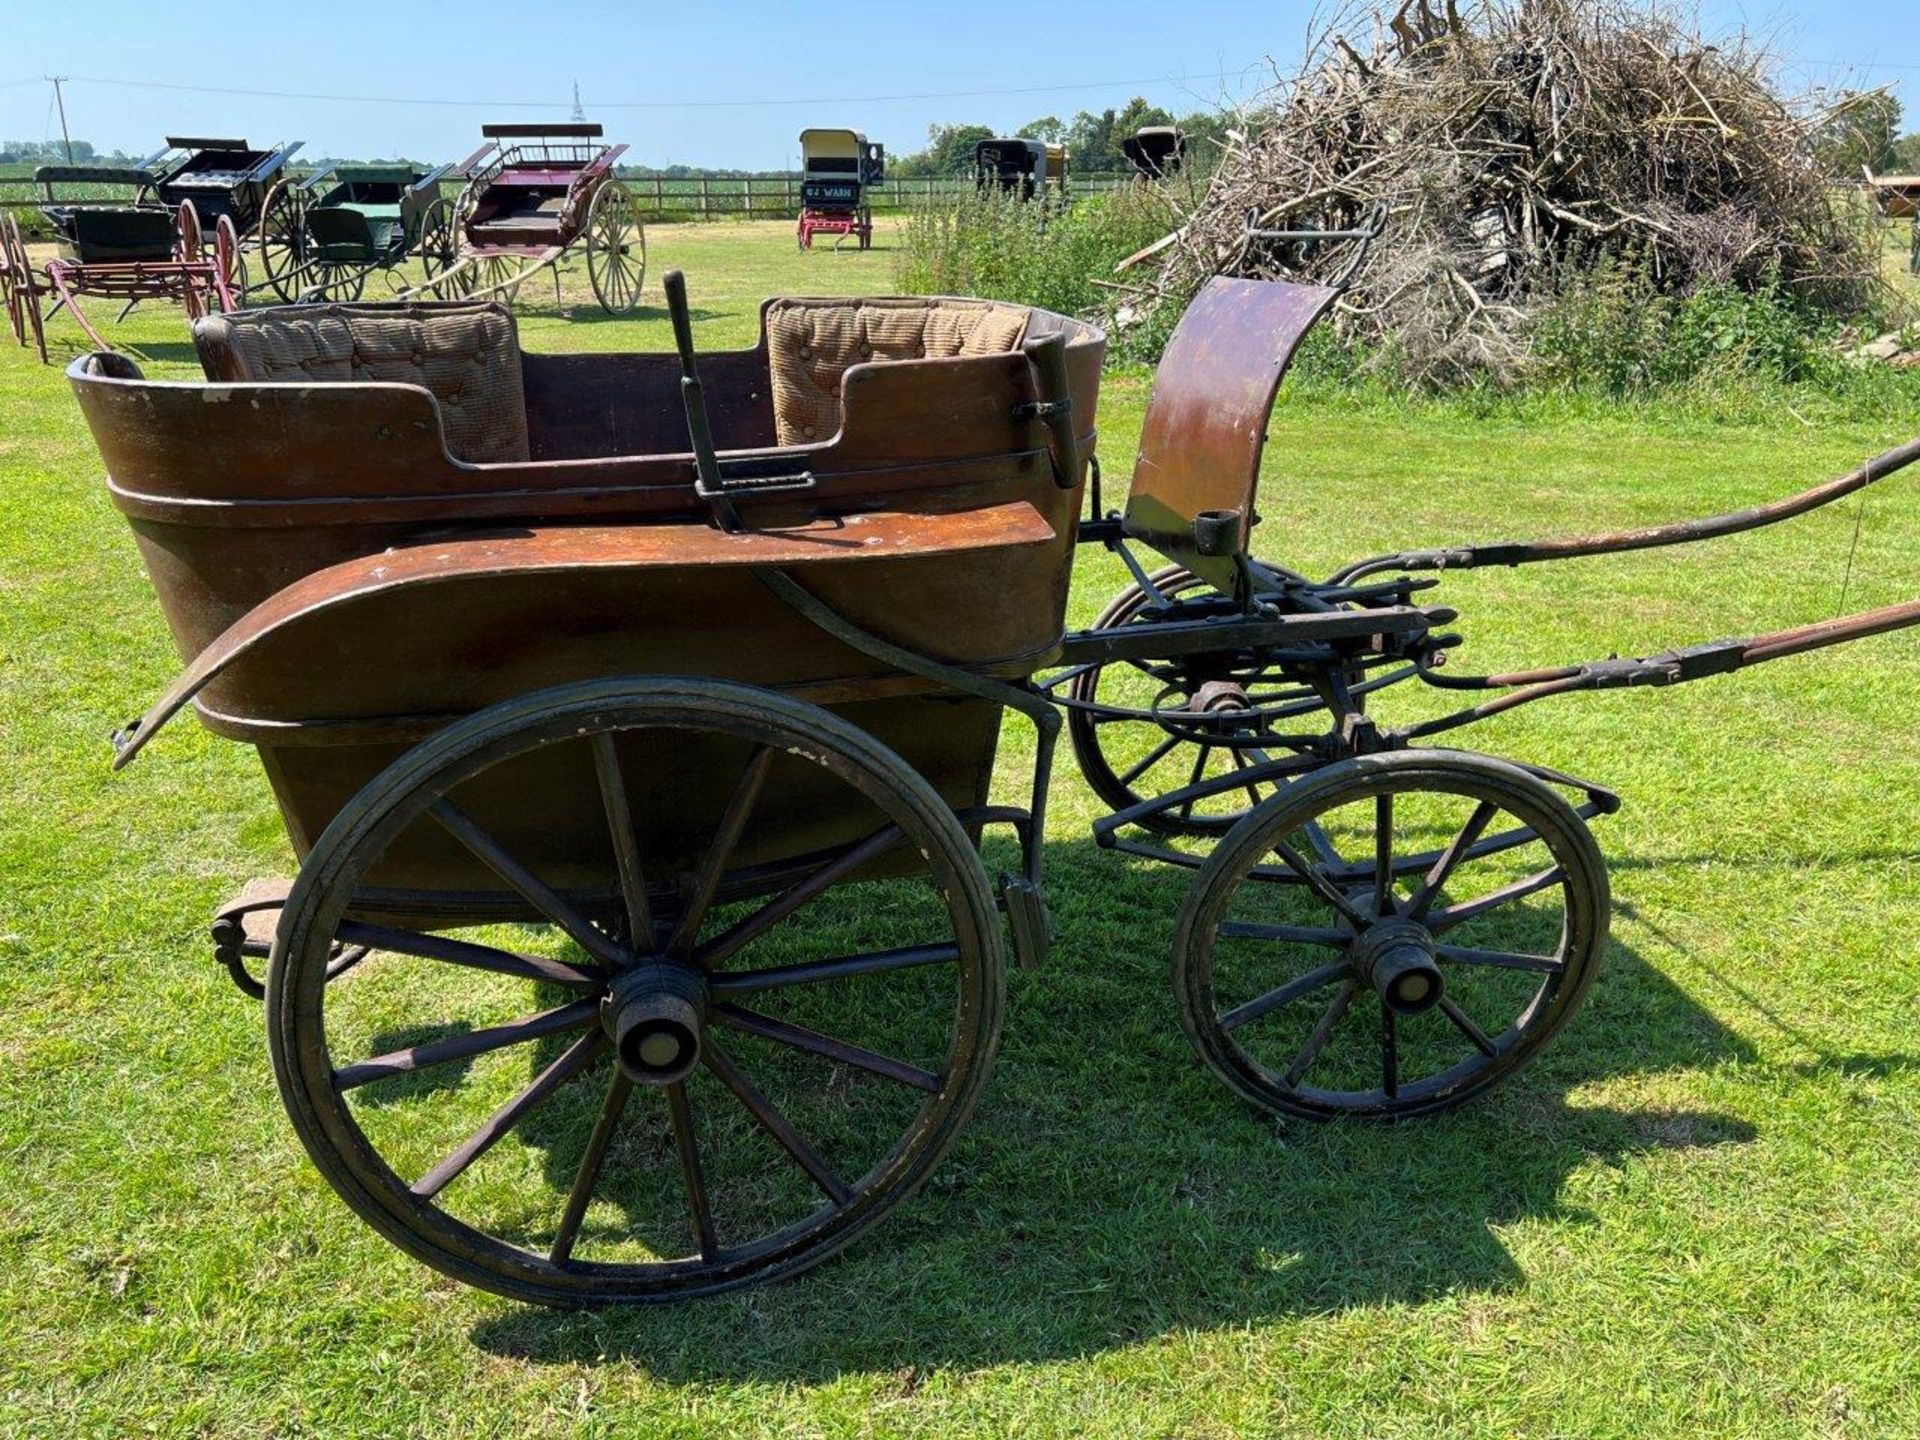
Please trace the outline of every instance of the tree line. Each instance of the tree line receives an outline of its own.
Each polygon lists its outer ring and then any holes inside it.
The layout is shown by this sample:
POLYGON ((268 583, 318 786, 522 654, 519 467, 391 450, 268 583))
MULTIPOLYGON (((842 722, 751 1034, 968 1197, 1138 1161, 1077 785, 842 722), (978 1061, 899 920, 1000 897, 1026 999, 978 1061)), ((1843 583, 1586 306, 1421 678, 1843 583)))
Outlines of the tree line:
MULTIPOLYGON (((1224 134, 1226 119, 1217 113, 1199 112, 1176 118, 1171 112, 1136 96, 1123 107, 1077 113, 1070 121, 1051 115, 1039 117, 1011 131, 1013 135, 1067 146, 1072 167, 1082 173, 1118 172, 1130 168, 1120 145, 1142 127, 1177 125, 1187 134, 1190 150, 1206 151, 1206 142, 1224 134)), ((971 172, 974 147, 980 141, 998 137, 1002 132, 980 124, 935 124, 929 127, 927 145, 921 150, 889 158, 889 173, 904 178, 963 175, 971 172)))

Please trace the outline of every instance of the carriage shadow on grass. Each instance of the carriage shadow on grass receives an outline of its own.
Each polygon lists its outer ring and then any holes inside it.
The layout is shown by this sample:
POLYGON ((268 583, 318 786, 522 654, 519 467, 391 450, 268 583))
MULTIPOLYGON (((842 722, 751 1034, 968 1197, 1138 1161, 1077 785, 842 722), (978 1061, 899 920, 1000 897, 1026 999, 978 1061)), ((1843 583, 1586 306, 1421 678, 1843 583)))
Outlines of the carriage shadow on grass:
MULTIPOLYGON (((1442 1117, 1392 1126, 1282 1122, 1242 1104, 1202 1069, 1181 1033, 1167 979, 1171 928, 1188 877, 1158 866, 1127 866, 1087 841, 1048 847, 1058 941, 1044 971, 1014 974, 996 1074, 965 1136, 918 1196, 832 1261, 794 1282, 691 1304, 572 1315, 516 1306, 474 1327, 482 1349, 544 1363, 630 1363, 670 1382, 723 1378, 817 1379, 847 1372, 902 1371, 1064 1358, 1120 1347, 1173 1331, 1524 1287, 1527 1277, 1501 1239, 1501 1229, 1531 1219, 1579 1219, 1561 1195, 1572 1171, 1653 1151, 1743 1143, 1755 1133, 1744 1122, 1711 1113, 1570 1103, 1570 1089, 1635 1074, 1704 1067, 1749 1057, 1749 1048, 1630 948, 1614 942, 1586 1007, 1536 1065, 1489 1098, 1442 1117)), ((546 1145, 548 1177, 564 1192, 581 1144, 555 1130, 524 1137, 546 1145)))

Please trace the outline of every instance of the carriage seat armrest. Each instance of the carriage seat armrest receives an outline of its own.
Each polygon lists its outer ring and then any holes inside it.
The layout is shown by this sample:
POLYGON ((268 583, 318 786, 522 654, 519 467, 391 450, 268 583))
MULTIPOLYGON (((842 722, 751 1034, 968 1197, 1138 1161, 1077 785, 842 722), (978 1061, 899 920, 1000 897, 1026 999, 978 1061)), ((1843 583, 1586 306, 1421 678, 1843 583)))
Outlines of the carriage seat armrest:
POLYGON ((1058 537, 1049 520, 1025 500, 961 510, 930 512, 873 511, 812 521, 802 525, 726 532, 698 522, 610 526, 548 526, 447 535, 337 564, 304 576, 255 605, 204 648, 141 717, 113 733, 113 770, 123 769, 170 719, 231 665, 280 631, 372 597, 402 589, 507 576, 614 570, 704 570, 720 567, 780 568, 804 574, 811 567, 946 556, 1052 545, 1058 537))

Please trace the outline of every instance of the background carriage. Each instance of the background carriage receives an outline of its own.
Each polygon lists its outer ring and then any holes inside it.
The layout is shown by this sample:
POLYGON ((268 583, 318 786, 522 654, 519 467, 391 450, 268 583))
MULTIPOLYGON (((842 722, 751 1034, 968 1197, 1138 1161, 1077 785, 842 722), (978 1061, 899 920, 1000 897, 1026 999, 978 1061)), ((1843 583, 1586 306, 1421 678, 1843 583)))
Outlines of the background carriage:
POLYGON ((883 182, 885 173, 884 148, 851 129, 803 129, 799 138, 802 153, 801 212, 797 227, 798 248, 809 250, 816 235, 833 234, 836 246, 849 235, 854 236, 863 251, 872 245, 872 215, 868 189, 883 182))
POLYGON ((1875 175, 1869 168, 1863 167, 1863 172, 1870 197, 1877 211, 1885 219, 1910 218, 1912 234, 1909 268, 1914 274, 1920 274, 1920 175, 1875 175))
POLYGON ((1178 126, 1144 126, 1123 141, 1121 147, 1125 157, 1139 175, 1146 179, 1161 179, 1177 171, 1184 162, 1187 145, 1186 135, 1178 126))
POLYGON ((123 318, 143 300, 178 301, 192 319, 212 309, 233 309, 245 289, 239 237, 230 214, 220 213, 204 224, 196 207, 183 198, 169 203, 150 169, 51 165, 36 171, 35 180, 51 192, 64 185, 81 191, 78 197, 59 199, 40 207, 59 246, 56 258, 40 268, 32 263, 16 218, 9 214, 0 225, 0 289, 17 342, 35 344, 43 362, 48 358, 44 326, 61 309, 68 310, 96 348, 112 348, 80 304, 82 297, 93 296, 123 302, 117 318, 123 318), (97 198, 103 186, 134 188, 133 200, 97 198))
POLYGON ((544 270, 552 273, 559 294, 558 266, 576 247, 583 250, 591 287, 602 309, 611 314, 627 313, 638 305, 645 277, 645 238, 631 193, 615 176, 615 163, 628 147, 599 143, 603 127, 594 122, 483 125, 486 142, 452 172, 467 183, 454 207, 454 246, 450 264, 409 293, 416 296, 494 298, 510 303, 529 279, 544 270))
POLYGON ((260 237, 267 282, 283 302, 307 298, 358 300, 369 276, 377 271, 393 275, 408 259, 419 258, 430 277, 450 267, 457 252, 453 202, 441 196, 440 181, 454 166, 425 167, 408 162, 333 163, 287 186, 285 202, 260 237))
POLYGON ((1068 153, 1064 145, 1020 137, 983 139, 974 148, 974 170, 976 186, 983 191, 1014 195, 1023 201, 1055 193, 1063 200, 1066 196, 1068 153))

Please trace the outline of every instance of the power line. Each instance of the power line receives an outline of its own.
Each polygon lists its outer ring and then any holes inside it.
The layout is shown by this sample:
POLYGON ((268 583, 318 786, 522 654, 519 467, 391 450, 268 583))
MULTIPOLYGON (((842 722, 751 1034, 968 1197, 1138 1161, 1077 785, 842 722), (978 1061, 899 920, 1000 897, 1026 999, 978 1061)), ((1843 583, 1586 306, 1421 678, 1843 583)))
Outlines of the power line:
MULTIPOLYGON (((843 105, 1042 94, 1204 81, 1225 81, 1225 72, 1216 75, 1148 77, 1041 86, 855 96, 723 99, 713 100, 596 102, 597 110, 662 110, 843 105)), ((566 109, 565 101, 521 99, 455 99, 409 96, 358 95, 238 88, 126 79, 118 77, 71 76, 69 82, 202 94, 340 103, 507 109, 566 109)))

